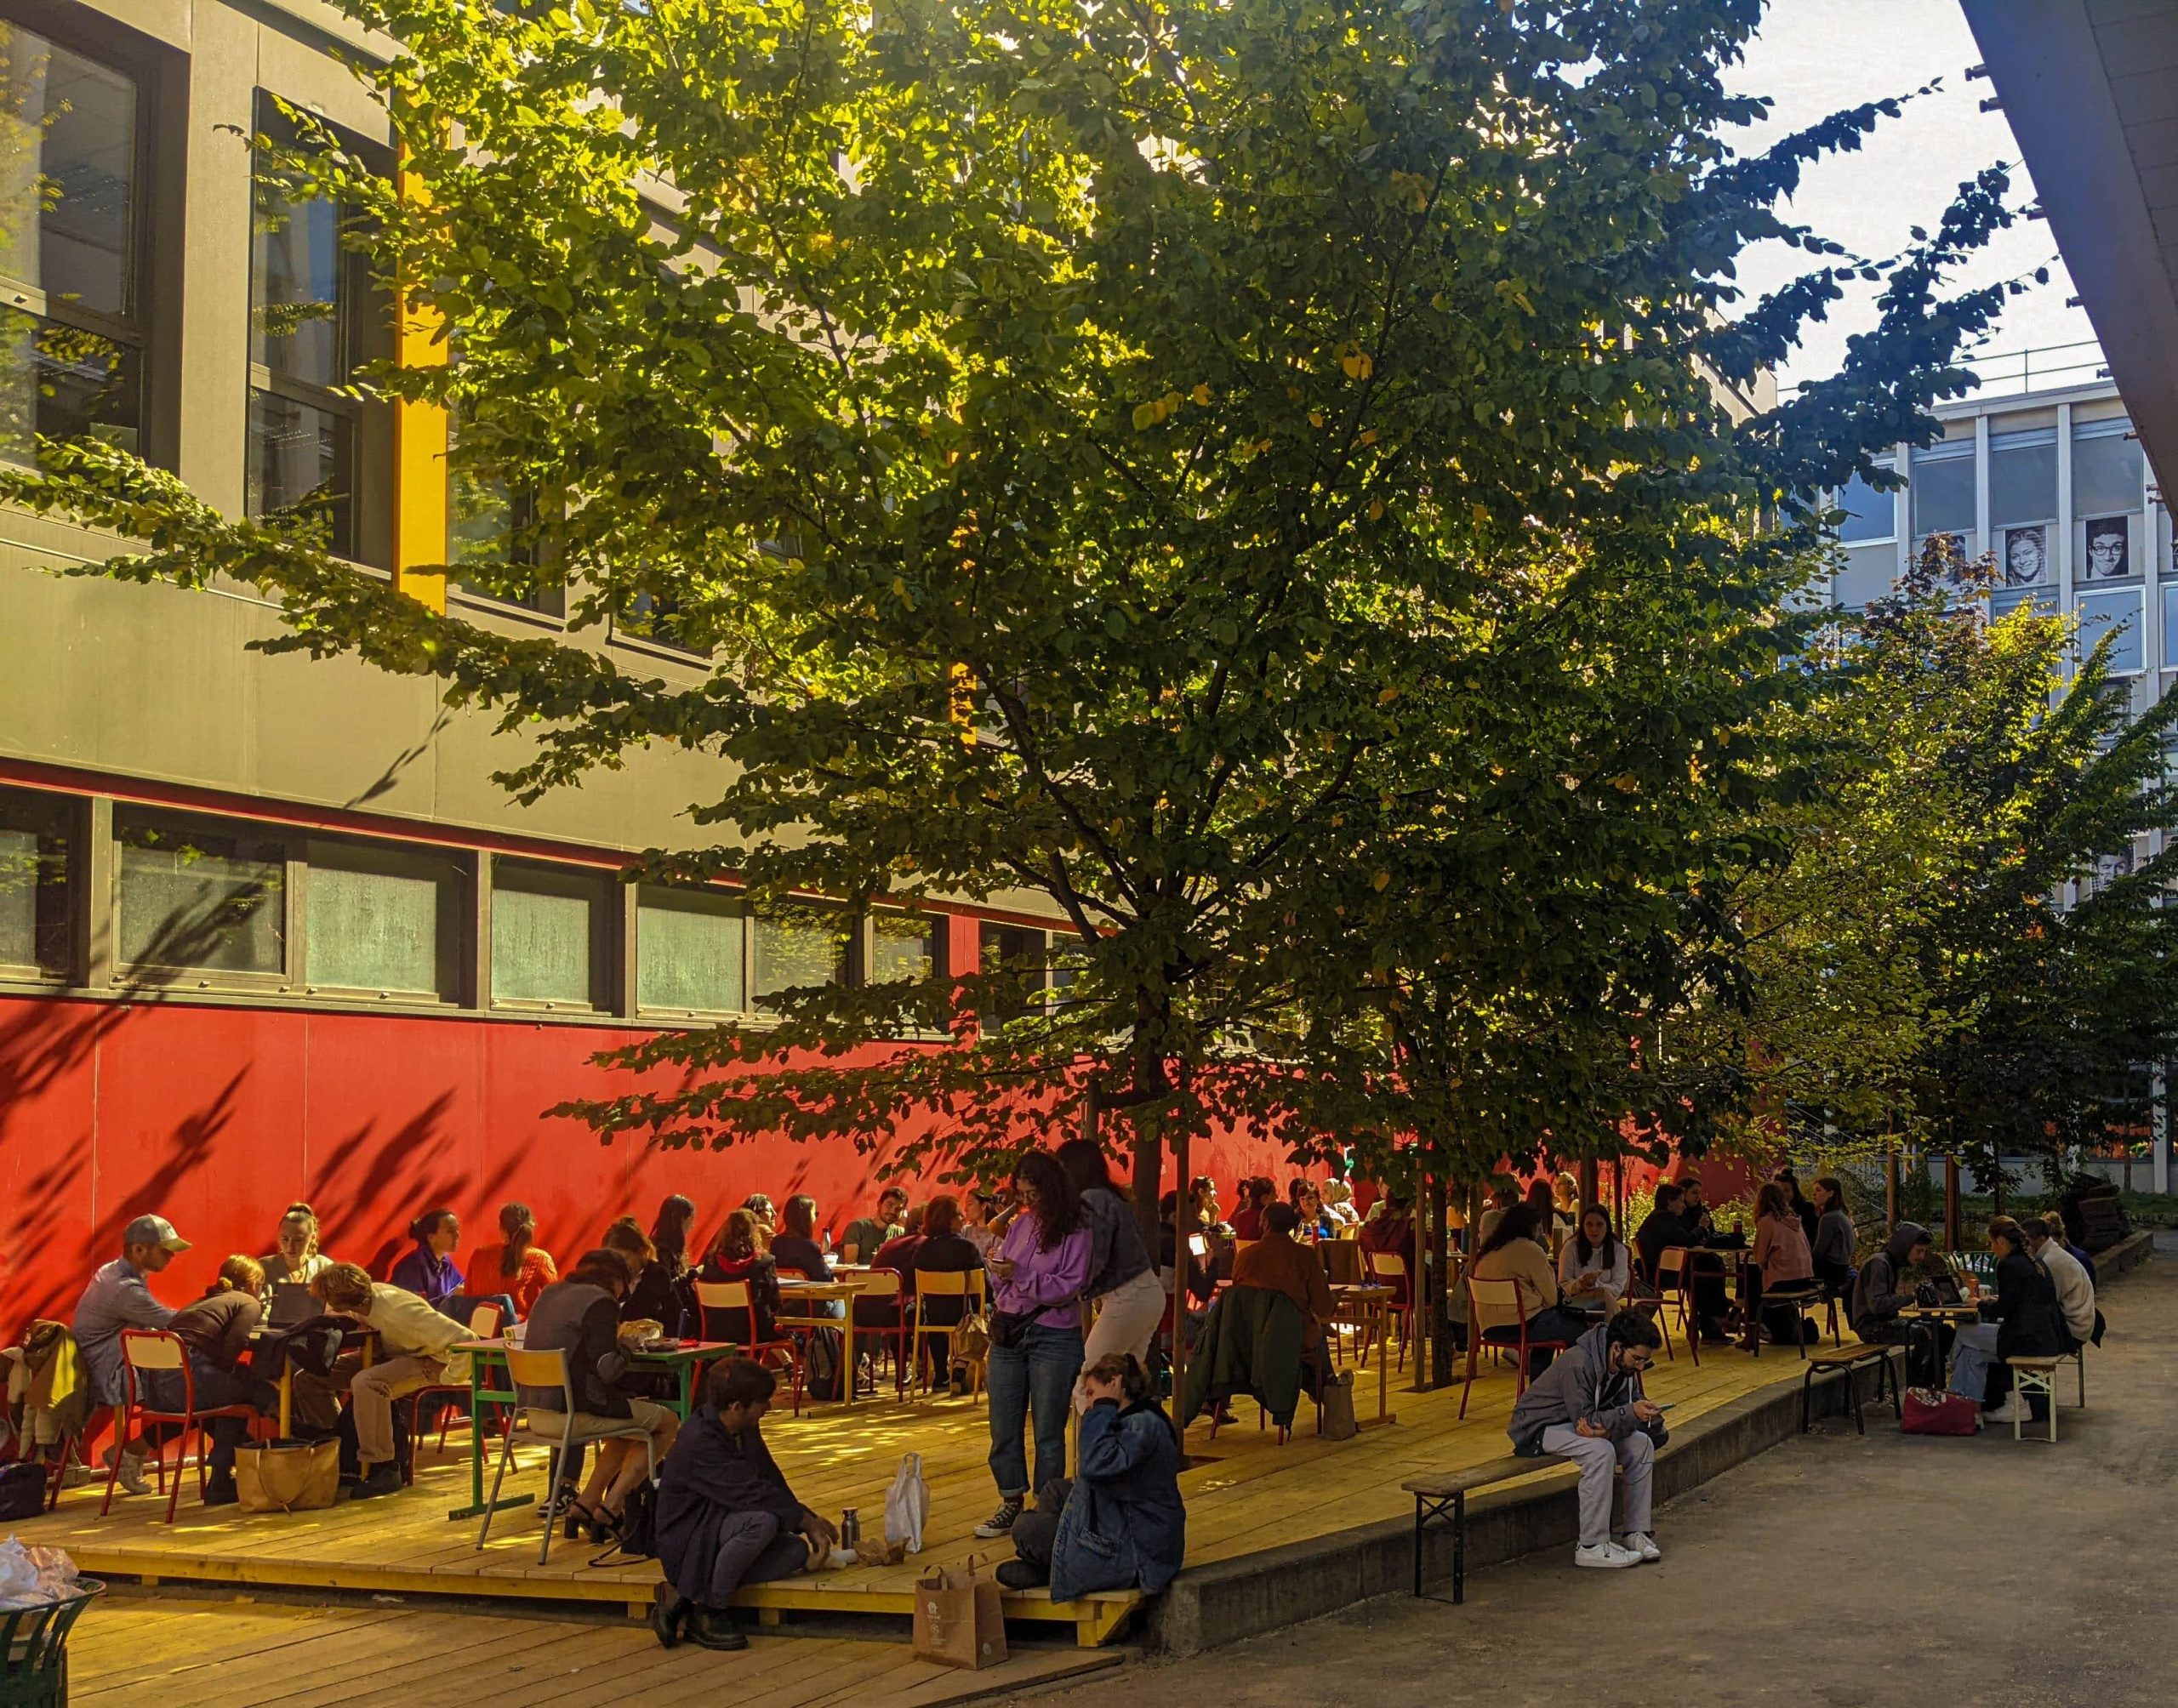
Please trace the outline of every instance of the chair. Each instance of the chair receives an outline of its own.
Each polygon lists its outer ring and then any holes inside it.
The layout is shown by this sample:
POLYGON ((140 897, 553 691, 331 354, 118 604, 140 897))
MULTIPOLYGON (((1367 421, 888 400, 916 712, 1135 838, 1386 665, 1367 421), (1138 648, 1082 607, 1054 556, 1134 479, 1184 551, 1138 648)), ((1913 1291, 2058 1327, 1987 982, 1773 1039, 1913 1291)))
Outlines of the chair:
MULTIPOLYGON (((471 1307, 468 1320, 471 1339, 490 1340, 497 1337, 504 1320, 504 1309, 496 1301, 478 1301, 471 1307)), ((412 1420, 423 1417, 422 1402, 426 1397, 458 1396, 465 1400, 471 1391, 468 1385, 436 1384, 419 1390, 407 1398, 412 1420)), ((437 1448, 443 1452, 453 1407, 443 1407, 440 1415, 437 1448)), ((417 1432, 412 1426, 412 1449, 405 1481, 413 1484, 414 1455, 413 1450, 413 1438, 417 1432)))
MULTIPOLYGON (((487 1543, 493 1517, 516 1439, 548 1448, 546 1485, 548 1491, 558 1488, 562 1466, 579 1447, 610 1440, 640 1438, 643 1443, 648 1474, 653 1481, 657 1473, 654 1444, 648 1431, 638 1421, 613 1422, 602 1428, 584 1428, 579 1424, 573 1385, 564 1350, 535 1351, 509 1346, 505 1353, 510 1378, 516 1389, 557 1390, 565 1427, 557 1436, 517 1422, 518 1408, 510 1410, 503 1438, 503 1448, 476 1547, 481 1552, 487 1543)), ((556 1525, 544 1524, 539 1564, 546 1564, 556 1525)))
MULTIPOLYGON (((1807 1353, 1805 1334, 1799 1331, 1808 1315, 1823 1302, 1824 1294, 1821 1281, 1810 1277, 1807 1280, 1779 1284, 1776 1289, 1762 1288, 1753 1295, 1756 1321, 1751 1325, 1753 1353, 1759 1360, 1764 1333, 1761 1314, 1775 1308, 1789 1307, 1793 1310, 1795 1327, 1794 1345, 1800 1358, 1805 1362, 1807 1353)), ((1834 1320, 1835 1299, 1831 1303, 1834 1320)))
POLYGON ((865 1284, 849 1304, 850 1312, 857 1311, 864 1301, 891 1301, 894 1308, 894 1321, 890 1324, 856 1322, 854 1326, 857 1341, 889 1343, 896 1373, 896 1396, 904 1392, 906 1383, 905 1354, 913 1334, 914 1324, 906 1309, 906 1297, 900 1272, 888 1269, 871 1269, 864 1278, 865 1284))
MULTIPOLYGON (((951 1324, 930 1323, 925 1313, 926 1301, 933 1299, 957 1299, 961 1301, 961 1314, 962 1318, 984 1308, 986 1272, 979 1269, 971 1272, 917 1270, 914 1317, 911 1329, 910 1357, 920 1378, 924 1371, 924 1341, 933 1337, 949 1342, 949 1337, 960 1318, 951 1324)), ((970 1377, 972 1399, 984 1392, 983 1368, 980 1364, 972 1367, 970 1377)), ((929 1384, 933 1393, 938 1385, 934 1373, 929 1384)))
POLYGON ((1459 1416, 1464 1419, 1481 1346, 1486 1343, 1497 1350, 1517 1351, 1515 1396, 1524 1394, 1527 1383, 1526 1369, 1530 1351, 1546 1350, 1562 1353, 1571 1343, 1565 1339, 1531 1340, 1523 1299, 1516 1280, 1474 1278, 1470 1274, 1466 1283, 1469 1302, 1467 1369, 1459 1416), (1510 1311, 1517 1322, 1516 1338, 1507 1341, 1504 1327, 1485 1330, 1479 1326, 1485 1306, 1497 1312, 1510 1311))
POLYGON ((776 1335, 769 1340, 758 1340, 753 1301, 747 1282, 698 1282, 693 1284, 704 1339, 723 1341, 760 1363, 773 1356, 784 1357, 792 1377, 792 1412, 798 1416, 804 1381, 804 1361, 801 1347, 789 1335, 776 1335), (738 1336, 713 1330, 713 1313, 729 1318, 737 1312, 746 1333, 738 1336))
MULTIPOLYGON (((197 1435, 200 1500, 208 1480, 202 1424, 208 1420, 235 1418, 254 1420, 259 1415, 250 1404, 236 1404, 200 1411, 196 1408, 193 1375, 184 1342, 172 1332, 123 1329, 120 1335, 123 1362, 125 1400, 117 1421, 113 1466, 110 1472, 100 1517, 107 1516, 117 1482, 123 1448, 147 1424, 179 1425, 177 1461, 165 1522, 174 1521, 191 1432, 197 1435), (140 1396, 139 1374, 177 1371, 181 1376, 184 1402, 180 1412, 159 1410, 146 1406, 140 1396)), ((162 1488, 166 1484, 163 1444, 154 1460, 162 1488)))
MULTIPOLYGON (((1683 1247, 1667 1247, 1659 1254, 1654 1283, 1659 1304, 1676 1304, 1681 1328, 1685 1330, 1695 1366, 1700 1366, 1698 1305, 1694 1300, 1689 1250, 1683 1247)), ((1668 1351, 1671 1338, 1667 1329, 1664 1340, 1668 1351)))
MULTIPOLYGON (((1374 1284, 1390 1286, 1404 1296, 1404 1302, 1396 1307, 1400 1338, 1397 1367, 1402 1369, 1412 1333, 1415 1300, 1413 1289, 1408 1285, 1408 1269, 1404 1257, 1397 1253, 1371 1251, 1366 1252, 1369 1278, 1374 1284)), ((1366 1362, 1366 1345, 1361 1362, 1366 1362)))

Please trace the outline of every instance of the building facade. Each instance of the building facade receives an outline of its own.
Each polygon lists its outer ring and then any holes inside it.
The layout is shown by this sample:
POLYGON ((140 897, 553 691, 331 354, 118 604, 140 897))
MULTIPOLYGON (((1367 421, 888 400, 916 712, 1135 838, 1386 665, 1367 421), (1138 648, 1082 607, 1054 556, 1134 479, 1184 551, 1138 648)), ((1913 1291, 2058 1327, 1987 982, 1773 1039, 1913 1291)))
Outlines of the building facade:
MULTIPOLYGON (((887 1148, 762 1143, 719 1154, 607 1146, 552 1105, 629 1086, 592 1057, 663 1025, 763 1024, 762 999, 788 986, 1029 951, 1046 928, 1034 905, 852 919, 818 904, 761 917, 727 888, 694 892, 624 885, 615 874, 635 851, 701 840, 687 810, 718 792, 713 760, 657 750, 525 808, 491 781, 530 751, 488 718, 447 709, 430 681, 252 649, 286 632, 277 609, 245 585, 197 592, 65 574, 108 558, 118 543, 61 521, 0 514, 0 1322, 66 1306, 134 1214, 162 1211, 196 1243, 167 1290, 178 1301, 230 1252, 265 1253, 291 1199, 315 1204, 336 1255, 382 1262, 417 1212, 447 1204, 482 1236, 504 1199, 529 1202, 548 1247, 579 1252, 623 1212, 647 1218, 668 1192, 693 1196, 705 1233, 749 1193, 812 1193, 829 1226, 864 1213, 887 1148)), ((349 555, 473 623, 612 650, 622 669, 693 680, 707 668, 639 610, 605 633, 568 631, 557 609, 491 600, 432 572, 492 533, 490 495, 448 491, 444 421, 348 395, 353 370, 391 348, 393 319, 336 236, 334 209, 288 202, 248 145, 289 104, 384 151, 383 117, 334 54, 383 48, 315 0, 0 0, 0 120, 9 144, 0 211, 0 455, 26 458, 33 436, 94 435, 133 447, 227 513, 320 506, 349 555)), ((1222 1133, 1196 1159, 1222 1180, 1278 1164, 1269 1148, 1222 1133)))

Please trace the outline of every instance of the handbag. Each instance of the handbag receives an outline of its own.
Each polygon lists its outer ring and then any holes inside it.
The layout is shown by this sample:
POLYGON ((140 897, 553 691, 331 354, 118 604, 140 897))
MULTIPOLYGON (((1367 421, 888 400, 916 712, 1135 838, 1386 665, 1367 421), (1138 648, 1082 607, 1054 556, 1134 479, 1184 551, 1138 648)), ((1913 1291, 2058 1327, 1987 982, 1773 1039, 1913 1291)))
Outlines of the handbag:
POLYGON ((239 1508, 246 1513, 288 1512, 329 1509, 334 1505, 339 1489, 340 1444, 337 1438, 312 1443, 282 1441, 268 1445, 240 1447, 236 1454, 235 1477, 239 1508))
POLYGON ((1971 1436, 1981 1427, 1980 1409, 1970 1396, 1917 1387, 1908 1389, 1903 1398, 1901 1428, 1902 1433, 1938 1436, 1971 1436))
POLYGON ((48 1486, 48 1472, 43 1465, 30 1460, 15 1460, 0 1464, 0 1522, 12 1522, 35 1517, 43 1511, 48 1486))
POLYGON ((590 1564, 596 1568, 652 1558, 657 1554, 656 1533, 657 1483, 646 1477, 630 1490, 622 1511, 619 1531, 613 1545, 591 1559, 590 1564))
POLYGON ((1027 1326, 1035 1313, 994 1311, 989 1315, 988 1331, 989 1344, 992 1348, 1015 1349, 1020 1345, 1027 1326))
POLYGON ((1320 1397, 1321 1410, 1318 1432, 1324 1439, 1336 1441, 1352 1439, 1358 1432, 1354 1397, 1352 1371, 1343 1371, 1337 1379, 1324 1382, 1320 1397))

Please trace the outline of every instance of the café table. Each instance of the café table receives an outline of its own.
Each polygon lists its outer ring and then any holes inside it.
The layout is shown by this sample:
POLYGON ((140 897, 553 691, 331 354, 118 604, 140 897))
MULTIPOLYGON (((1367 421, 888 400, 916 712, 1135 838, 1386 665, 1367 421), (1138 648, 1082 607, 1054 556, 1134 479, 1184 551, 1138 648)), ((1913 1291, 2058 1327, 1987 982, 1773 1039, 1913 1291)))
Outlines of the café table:
MULTIPOLYGON (((449 1511, 450 1521, 478 1517, 486 1510, 483 1479, 487 1449, 482 1406, 487 1402, 513 1406, 520 1403, 510 1376, 500 1375, 496 1385, 487 1386, 487 1367, 504 1373, 506 1350, 519 1344, 503 1337, 456 1341, 454 1350, 470 1354, 470 1408, 472 1435, 471 1504, 449 1511)), ((694 1409, 693 1375, 698 1367, 733 1352, 735 1343, 687 1340, 646 1349, 624 1341, 620 1349, 632 1366, 674 1371, 679 1380, 677 1398, 665 1402, 684 1424, 694 1409)), ((504 1510, 532 1503, 533 1495, 503 1495, 492 1510, 504 1510)))
MULTIPOLYGON (((278 1433, 281 1439, 292 1439, 293 1362, 283 1355, 279 1360, 280 1369, 273 1382, 278 1396, 278 1433)), ((368 1343, 374 1349, 378 1331, 365 1324, 351 1323, 342 1329, 342 1349, 368 1343)), ((256 1349, 267 1341, 284 1337, 291 1330, 261 1325, 249 1333, 254 1368, 256 1349)), ((363 1361, 367 1366, 373 1360, 368 1354, 363 1361)))
POLYGON ((1899 1313, 1900 1318, 1912 1325, 1926 1327, 1934 1346, 1933 1364, 1938 1385, 1942 1383, 1945 1375, 1941 1327, 1947 1322, 1956 1328, 1981 1321, 1980 1301, 1962 1301, 1957 1304, 1914 1305, 1903 1307, 1899 1313))
POLYGON ((1368 1320, 1376 1346, 1378 1365, 1378 1394, 1376 1416, 1360 1426, 1368 1427, 1393 1420, 1388 1410, 1388 1375, 1391 1333, 1394 1319, 1393 1304, 1398 1290, 1382 1284, 1334 1285, 1331 1290, 1333 1300, 1341 1311, 1359 1310, 1368 1320))
POLYGON ((841 1405, 850 1409, 855 1403, 857 1360, 852 1301, 869 1285, 868 1269, 835 1271, 840 1278, 830 1282, 781 1278, 778 1284, 783 1310, 773 1318, 778 1329, 806 1331, 834 1328, 844 1332, 844 1346, 841 1405), (804 1308, 837 1301, 846 1306, 840 1318, 816 1313, 788 1315, 786 1311, 798 1306, 804 1308))

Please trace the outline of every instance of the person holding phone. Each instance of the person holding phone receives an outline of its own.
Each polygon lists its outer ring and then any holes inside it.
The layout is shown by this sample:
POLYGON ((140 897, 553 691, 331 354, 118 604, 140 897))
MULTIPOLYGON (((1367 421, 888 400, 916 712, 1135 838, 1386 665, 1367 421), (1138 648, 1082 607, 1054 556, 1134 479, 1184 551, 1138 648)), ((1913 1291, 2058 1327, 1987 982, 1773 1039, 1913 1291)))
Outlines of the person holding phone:
POLYGON ((1668 1440, 1661 1407, 1645 1398, 1641 1381, 1662 1340, 1649 1315, 1624 1310, 1585 1334, 1531 1383, 1514 1409, 1508 1430, 1516 1453, 1526 1457, 1556 1456, 1573 1460, 1579 1467, 1580 1536, 1573 1563, 1582 1569, 1624 1569, 1662 1558, 1652 1529, 1652 1473, 1655 1454, 1668 1440), (1614 1540, 1610 1523, 1614 1474, 1623 1469, 1623 1535, 1614 1540))

